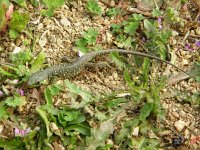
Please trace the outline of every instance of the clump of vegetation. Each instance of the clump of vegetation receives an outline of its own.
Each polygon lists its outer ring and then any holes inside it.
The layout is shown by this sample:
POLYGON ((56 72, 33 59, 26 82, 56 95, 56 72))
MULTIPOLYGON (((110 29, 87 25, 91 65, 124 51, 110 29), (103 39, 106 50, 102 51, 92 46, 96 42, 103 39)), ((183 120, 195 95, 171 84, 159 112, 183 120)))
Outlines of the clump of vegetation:
POLYGON ((101 8, 97 2, 96 0, 88 0, 87 5, 86 6, 89 12, 94 15, 101 15, 102 13, 101 8))

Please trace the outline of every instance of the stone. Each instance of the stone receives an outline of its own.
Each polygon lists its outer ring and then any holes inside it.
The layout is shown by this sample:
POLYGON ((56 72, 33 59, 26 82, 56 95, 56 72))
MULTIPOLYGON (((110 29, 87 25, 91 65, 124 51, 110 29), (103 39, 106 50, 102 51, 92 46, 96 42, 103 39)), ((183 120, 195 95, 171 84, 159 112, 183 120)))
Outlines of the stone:
POLYGON ((185 126, 187 124, 184 122, 185 121, 179 120, 175 122, 174 125, 177 130, 177 131, 181 132, 185 126))
POLYGON ((71 22, 66 18, 64 18, 60 20, 60 23, 64 26, 71 26, 71 22))

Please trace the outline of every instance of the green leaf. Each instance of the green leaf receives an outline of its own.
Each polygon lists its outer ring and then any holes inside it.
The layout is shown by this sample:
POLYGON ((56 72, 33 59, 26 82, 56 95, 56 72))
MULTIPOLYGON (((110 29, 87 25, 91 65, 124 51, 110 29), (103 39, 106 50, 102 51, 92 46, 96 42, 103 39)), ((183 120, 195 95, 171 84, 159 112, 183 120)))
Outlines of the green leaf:
POLYGON ((36 110, 37 112, 43 120, 45 124, 47 133, 47 137, 49 138, 52 134, 52 132, 50 130, 49 125, 50 127, 50 122, 48 120, 46 112, 43 110, 42 110, 41 106, 37 106, 39 107, 36 107, 36 110))
POLYGON ((77 125, 72 125, 68 127, 65 128, 65 131, 71 131, 72 130, 77 131, 77 132, 87 136, 90 136, 91 135, 90 131, 90 127, 82 124, 75 124, 77 125))
POLYGON ((153 17, 157 17, 162 16, 162 14, 159 9, 155 9, 157 8, 153 9, 152 13, 153 17))
POLYGON ((15 96, 13 97, 8 97, 5 102, 7 105, 13 107, 22 106, 26 104, 26 97, 24 96, 15 96))
POLYGON ((76 106, 72 106, 75 108, 83 107, 84 106, 88 103, 93 101, 93 96, 87 91, 79 87, 72 83, 68 80, 65 80, 65 85, 68 87, 69 91, 73 93, 81 96, 82 98, 82 102, 81 100, 80 104, 77 104, 76 102, 76 106))
POLYGON ((11 0, 14 2, 20 6, 23 7, 27 6, 26 5, 26 1, 24 0, 11 0))
POLYGON ((100 15, 102 14, 101 8, 98 4, 96 0, 88 0, 87 4, 86 5, 87 8, 90 13, 100 15))
POLYGON ((80 51, 85 53, 88 52, 89 49, 85 46, 87 46, 87 40, 83 38, 81 38, 75 41, 75 45, 77 46, 80 51))
MULTIPOLYGON (((7 7, 6 4, 1 1, 0 2, 0 32, 1 32, 6 23, 6 15, 5 17, 7 7)), ((9 4, 9 1, 8 2, 9 4)))
POLYGON ((43 3, 49 8, 57 8, 63 5, 64 5, 64 0, 42 0, 43 3))
POLYGON ((110 108, 118 106, 119 104, 125 102, 124 100, 126 99, 123 98, 116 98, 118 99, 114 99, 110 101, 109 100, 106 104, 105 102, 105 106, 110 108))
POLYGON ((124 140, 126 140, 124 139, 130 135, 130 129, 126 128, 123 128, 121 129, 120 130, 116 135, 114 141, 117 143, 115 144, 119 144, 124 140))
POLYGON ((49 17, 53 16, 54 10, 54 9, 59 7, 63 5, 64 5, 64 0, 42 0, 42 1, 48 8, 48 10, 43 10, 42 14, 48 16, 49 17))
POLYGON ((121 9, 119 8, 111 8, 106 12, 107 16, 112 17, 114 17, 118 15, 121 11, 121 9))
MULTIPOLYGON (((144 27, 147 31, 147 33, 150 32, 155 32, 156 28, 148 19, 144 19, 144 27)), ((147 34, 147 37, 150 38, 148 35, 150 34, 147 34)))
POLYGON ((112 22, 111 26, 111 30, 113 34, 116 34, 121 32, 121 28, 122 26, 118 24, 113 24, 112 22))
POLYGON ((54 84, 50 86, 44 90, 45 99, 47 103, 47 105, 53 105, 53 96, 58 95, 60 92, 64 87, 62 85, 56 84, 54 84))
POLYGON ((147 104, 143 105, 140 111, 140 116, 139 117, 140 121, 143 121, 141 122, 145 121, 148 116, 149 116, 153 109, 154 105, 154 103, 145 103, 147 104))
POLYGON ((132 119, 125 122, 123 123, 125 124, 123 124, 125 128, 134 128, 138 126, 140 122, 139 118, 138 117, 133 119, 132 119))
POLYGON ((140 21, 144 19, 143 15, 139 14, 134 14, 132 15, 134 19, 134 21, 140 21))
POLYGON ((150 68, 150 60, 146 58, 145 58, 143 63, 142 66, 141 70, 143 74, 142 73, 144 84, 146 84, 147 86, 148 82, 150 68))
POLYGON ((134 35, 135 32, 139 25, 139 22, 132 22, 130 23, 124 27, 124 32, 130 35, 134 35))
POLYGON ((0 3, 1 8, 2 6, 6 9, 8 8, 6 7, 8 7, 10 2, 8 1, 10 0, 1 0, 0 3), (3 6, 3 5, 4 5, 5 6, 3 6))
POLYGON ((13 12, 11 19, 9 23, 9 28, 15 30, 20 33, 21 32, 25 29, 27 24, 28 24, 29 18, 30 20, 29 14, 25 13, 26 12, 21 13, 17 11, 13 12))
POLYGON ((63 126, 65 127, 66 125, 77 124, 78 124, 85 121, 85 116, 78 111, 76 110, 64 111, 64 110, 58 114, 58 120, 62 125, 63 126))
POLYGON ((19 53, 12 53, 9 58, 10 58, 10 59, 14 64, 19 65, 20 64, 21 65, 26 63, 32 60, 33 58, 33 54, 29 51, 31 50, 27 49, 26 50, 18 52, 19 53))
POLYGON ((3 101, 1 102, 0 103, 0 120, 3 119, 7 119, 9 116, 6 110, 7 108, 7 106, 6 106, 4 101, 3 101))
POLYGON ((44 94, 47 105, 53 105, 53 98, 50 90, 48 89, 50 88, 48 88, 44 90, 44 94))
POLYGON ((6 150, 23 149, 21 148, 25 146, 25 144, 22 139, 18 139, 16 138, 12 140, 6 139, 7 140, 0 139, 0 147, 5 149, 6 150))
POLYGON ((84 39, 88 42, 86 43, 90 45, 91 44, 93 44, 93 46, 96 42, 97 37, 98 35, 98 31, 92 28, 91 28, 86 31, 88 32, 85 32, 82 34, 84 39))
POLYGON ((18 37, 19 35, 20 34, 16 31, 18 30, 13 29, 9 29, 9 37, 14 39, 18 37))
POLYGON ((146 147, 144 147, 146 143, 146 138, 144 137, 140 137, 138 138, 133 138, 131 141, 131 147, 134 149, 142 149, 146 147))
POLYGON ((92 132, 92 137, 91 135, 89 142, 89 146, 85 149, 89 150, 93 150, 100 146, 104 146, 105 144, 106 139, 108 139, 111 133, 112 134, 113 134, 114 128, 113 123, 113 119, 110 119, 101 123, 99 128, 97 129, 93 129, 92 132))
POLYGON ((0 74, 2 74, 9 77, 17 77, 15 75, 10 73, 6 71, 2 68, 0 66, 0 74))
POLYGON ((46 57, 46 53, 43 51, 41 51, 38 55, 34 61, 31 66, 31 73, 34 73, 40 70, 41 67, 42 69, 43 64, 45 61, 46 57))

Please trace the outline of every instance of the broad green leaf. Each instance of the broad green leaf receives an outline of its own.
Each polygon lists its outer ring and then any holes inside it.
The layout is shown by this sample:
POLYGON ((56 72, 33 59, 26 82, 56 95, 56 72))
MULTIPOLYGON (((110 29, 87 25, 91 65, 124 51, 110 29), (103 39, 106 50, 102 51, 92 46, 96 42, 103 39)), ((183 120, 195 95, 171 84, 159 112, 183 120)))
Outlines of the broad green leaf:
POLYGON ((154 103, 147 103, 143 105, 140 111, 140 116, 139 117, 140 121, 143 121, 141 122, 145 121, 148 116, 149 116, 153 109, 154 105, 154 103))
POLYGON ((65 128, 65 131, 76 131, 84 135, 89 136, 91 135, 90 131, 90 127, 82 124, 75 124, 77 125, 72 125, 68 127, 65 128))
POLYGON ((130 129, 126 128, 122 128, 119 132, 120 133, 117 133, 114 140, 116 144, 119 144, 124 140, 130 135, 130 129))
POLYGON ((48 89, 50 88, 47 88, 44 90, 44 94, 47 105, 53 105, 53 97, 50 90, 48 89))
POLYGON ((120 58, 120 57, 117 53, 114 53, 110 54, 110 56, 112 60, 121 71, 123 67, 124 68, 125 67, 125 63, 123 63, 123 62, 120 58))
MULTIPOLYGON (((155 32, 154 29, 155 31, 155 27, 149 20, 145 19, 144 19, 144 27, 147 31, 148 32, 155 32)), ((147 33, 148 38, 150 38, 148 35, 147 33)))
POLYGON ((5 102, 7 105, 13 107, 22 106, 26 104, 26 97, 24 96, 15 96, 13 97, 8 97, 5 102))
POLYGON ((49 125, 50 127, 50 122, 49 122, 47 117, 47 113, 43 110, 42 109, 39 105, 37 108, 36 106, 36 110, 37 112, 43 120, 45 124, 47 133, 46 132, 48 139, 52 134, 52 132, 50 130, 49 125))
POLYGON ((155 10, 154 8, 152 12, 151 12, 153 16, 153 17, 157 17, 162 16, 162 15, 161 11, 155 8, 155 10))
POLYGON ((139 14, 134 14, 132 15, 135 21, 140 21, 144 19, 143 15, 139 14))
POLYGON ((4 101, 0 102, 0 121, 3 117, 3 119, 7 119, 9 116, 6 110, 7 108, 7 106, 6 106, 4 101))
POLYGON ((83 107, 85 105, 89 102, 92 102, 93 100, 93 96, 87 91, 79 87, 72 83, 68 80, 65 80, 65 85, 68 87, 69 91, 73 93, 81 96, 82 98, 82 100, 79 106, 78 104, 75 106, 72 107, 76 108, 83 107))
POLYGON ((125 102, 125 99, 123 98, 116 98, 118 99, 114 99, 110 101, 109 101, 106 103, 105 104, 106 107, 110 107, 110 108, 118 106, 118 104, 125 102))
POLYGON ((136 149, 141 149, 145 148, 146 140, 146 138, 144 137, 141 137, 137 138, 132 138, 131 143, 131 148, 136 149))
POLYGON ((38 55, 34 61, 31 66, 31 73, 38 72, 36 71, 40 70, 41 67, 42 69, 43 64, 45 61, 46 57, 46 53, 43 51, 41 51, 38 55))
POLYGON ((90 137, 89 144, 89 146, 85 149, 89 150, 93 150, 100 146, 104 146, 105 144, 106 139, 108 139, 111 133, 112 134, 113 134, 114 128, 113 123, 113 119, 110 119, 101 123, 99 128, 97 129, 93 129, 92 132, 92 137, 90 137))
POLYGON ((58 84, 54 84, 52 85, 49 87, 48 87, 52 95, 53 96, 58 95, 63 88, 64 90, 64 87, 62 85, 58 84))
POLYGON ((74 110, 64 110, 58 114, 58 121, 65 127, 66 125, 77 124, 85 121, 85 116, 78 111, 74 110))
POLYGON ((139 121, 140 121, 138 117, 133 119, 132 119, 125 122, 124 123, 124 127, 129 128, 133 128, 138 126, 139 125, 139 121))

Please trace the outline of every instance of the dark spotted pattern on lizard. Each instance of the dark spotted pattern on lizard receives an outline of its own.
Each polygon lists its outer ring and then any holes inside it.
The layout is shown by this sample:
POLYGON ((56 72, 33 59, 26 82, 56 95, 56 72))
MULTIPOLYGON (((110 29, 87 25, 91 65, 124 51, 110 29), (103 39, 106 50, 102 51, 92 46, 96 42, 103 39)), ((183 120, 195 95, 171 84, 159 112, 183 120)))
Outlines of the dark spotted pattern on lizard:
POLYGON ((161 59, 161 58, 151 55, 134 51, 130 51, 121 49, 108 49, 110 50, 106 50, 91 52, 86 54, 78 59, 72 63, 65 63, 56 65, 37 72, 31 75, 28 81, 28 85, 32 85, 45 79, 48 79, 54 76, 63 76, 66 78, 73 77, 80 73, 84 68, 87 64, 87 63, 97 56, 107 54, 114 52, 116 52, 126 54, 130 54, 145 57, 157 60, 165 63, 171 65, 177 69, 189 75, 188 73, 174 65, 167 61, 161 59))

